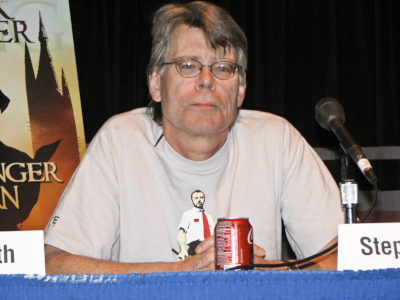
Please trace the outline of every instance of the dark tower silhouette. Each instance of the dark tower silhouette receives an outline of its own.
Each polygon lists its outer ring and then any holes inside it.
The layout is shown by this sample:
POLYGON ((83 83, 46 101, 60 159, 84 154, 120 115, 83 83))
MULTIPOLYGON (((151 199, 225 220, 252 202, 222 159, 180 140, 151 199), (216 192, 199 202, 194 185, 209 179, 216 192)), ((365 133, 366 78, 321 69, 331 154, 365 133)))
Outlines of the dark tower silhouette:
POLYGON ((39 29, 40 55, 37 76, 35 74, 28 46, 29 45, 25 44, 25 75, 31 134, 34 154, 44 145, 48 145, 60 140, 57 150, 51 158, 51 162, 55 162, 57 178, 64 182, 54 181, 41 183, 39 199, 33 210, 35 213, 29 220, 28 224, 35 224, 35 227, 29 229, 43 229, 51 215, 56 205, 58 200, 79 163, 79 147, 75 120, 70 93, 67 82, 66 75, 62 69, 61 87, 58 83, 48 45, 49 38, 46 32, 41 15, 39 12, 39 29))
POLYGON ((58 159, 68 164, 72 163, 75 167, 79 162, 79 151, 77 134, 75 121, 71 99, 64 71, 62 69, 62 92, 57 80, 48 46, 48 37, 44 27, 41 15, 39 13, 39 35, 38 39, 40 43, 40 58, 36 79, 29 50, 27 44, 25 44, 25 60, 26 82, 27 94, 33 149, 34 154, 41 147, 61 139, 61 142, 53 159, 58 159))

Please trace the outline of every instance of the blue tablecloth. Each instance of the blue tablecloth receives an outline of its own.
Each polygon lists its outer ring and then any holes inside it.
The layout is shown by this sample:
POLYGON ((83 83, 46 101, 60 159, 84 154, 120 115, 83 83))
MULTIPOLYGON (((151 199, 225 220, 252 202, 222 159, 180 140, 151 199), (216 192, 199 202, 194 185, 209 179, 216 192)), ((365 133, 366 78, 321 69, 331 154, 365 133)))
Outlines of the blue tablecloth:
POLYGON ((400 299, 400 269, 390 269, 386 270, 360 271, 257 271, 231 271, 176 273, 135 274, 123 275, 59 275, 45 276, 23 275, 0 275, 0 299, 136 299, 279 299, 400 299))

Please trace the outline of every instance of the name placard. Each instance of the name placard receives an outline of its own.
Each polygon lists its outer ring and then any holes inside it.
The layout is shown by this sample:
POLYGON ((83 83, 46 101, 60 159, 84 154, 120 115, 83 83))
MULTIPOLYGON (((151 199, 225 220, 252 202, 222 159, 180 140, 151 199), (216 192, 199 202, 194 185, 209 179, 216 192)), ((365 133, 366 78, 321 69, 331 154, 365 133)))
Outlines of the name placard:
POLYGON ((395 268, 400 268, 400 223, 367 223, 365 224, 345 224, 339 225, 338 242, 338 270, 365 270, 395 268))
POLYGON ((0 231, 0 274, 34 274, 45 275, 45 268, 44 249, 43 234, 43 230, 34 230, 32 231, 0 231))

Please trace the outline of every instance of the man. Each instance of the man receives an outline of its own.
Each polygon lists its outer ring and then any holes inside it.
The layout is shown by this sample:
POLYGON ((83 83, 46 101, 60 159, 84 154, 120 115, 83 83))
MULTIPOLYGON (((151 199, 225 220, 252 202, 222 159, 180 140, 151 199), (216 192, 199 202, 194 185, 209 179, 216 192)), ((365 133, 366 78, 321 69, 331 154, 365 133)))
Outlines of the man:
POLYGON ((183 213, 181 221, 179 226, 178 239, 180 250, 178 257, 183 260, 188 256, 193 256, 196 254, 195 250, 199 244, 203 241, 208 237, 212 235, 214 228, 214 223, 211 216, 207 213, 206 213, 204 208, 205 196, 203 192, 199 190, 197 190, 192 193, 191 198, 193 208, 183 213), (185 238, 188 246, 188 248, 186 251, 185 242, 185 238))
MULTIPOLYGON (((214 219, 225 217, 248 217, 253 227, 255 246, 255 263, 265 263, 281 259, 282 219, 285 225, 289 242, 299 259, 316 253, 337 236, 337 224, 343 222, 338 188, 321 160, 296 130, 286 120, 268 113, 240 110, 246 91, 247 41, 244 33, 225 10, 204 2, 195 2, 182 5, 165 5, 154 15, 152 31, 153 45, 148 71, 149 89, 152 99, 148 109, 137 109, 111 118, 96 135, 64 193, 45 232, 46 273, 115 273, 214 270, 214 243, 212 235, 196 246, 196 254, 181 261, 171 250, 177 246, 176 231, 183 213, 189 209, 185 195, 198 189, 207 194, 207 212, 214 219)), ((335 268, 335 253, 321 258, 312 267, 335 268)))

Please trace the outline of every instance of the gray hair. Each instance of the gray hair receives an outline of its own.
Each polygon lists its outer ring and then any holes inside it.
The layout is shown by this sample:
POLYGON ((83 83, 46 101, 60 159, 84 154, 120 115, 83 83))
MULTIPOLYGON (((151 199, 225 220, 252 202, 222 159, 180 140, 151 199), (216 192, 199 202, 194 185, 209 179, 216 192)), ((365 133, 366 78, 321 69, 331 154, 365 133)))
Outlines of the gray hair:
MULTIPOLYGON (((153 18, 151 35, 153 36, 151 56, 147 69, 148 80, 154 70, 165 62, 165 58, 171 47, 171 38, 174 31, 179 25, 186 25, 193 28, 198 28, 202 30, 211 47, 215 50, 221 46, 225 51, 233 49, 237 51, 237 63, 240 67, 239 72, 240 84, 245 84, 246 80, 247 58, 247 39, 244 33, 232 17, 225 9, 209 3, 201 1, 197 1, 184 4, 168 4, 161 7, 155 14, 153 18)), ((156 123, 162 125, 162 117, 161 103, 151 100, 148 106, 148 112, 156 123)), ((159 72, 164 71, 160 68, 159 72)))

